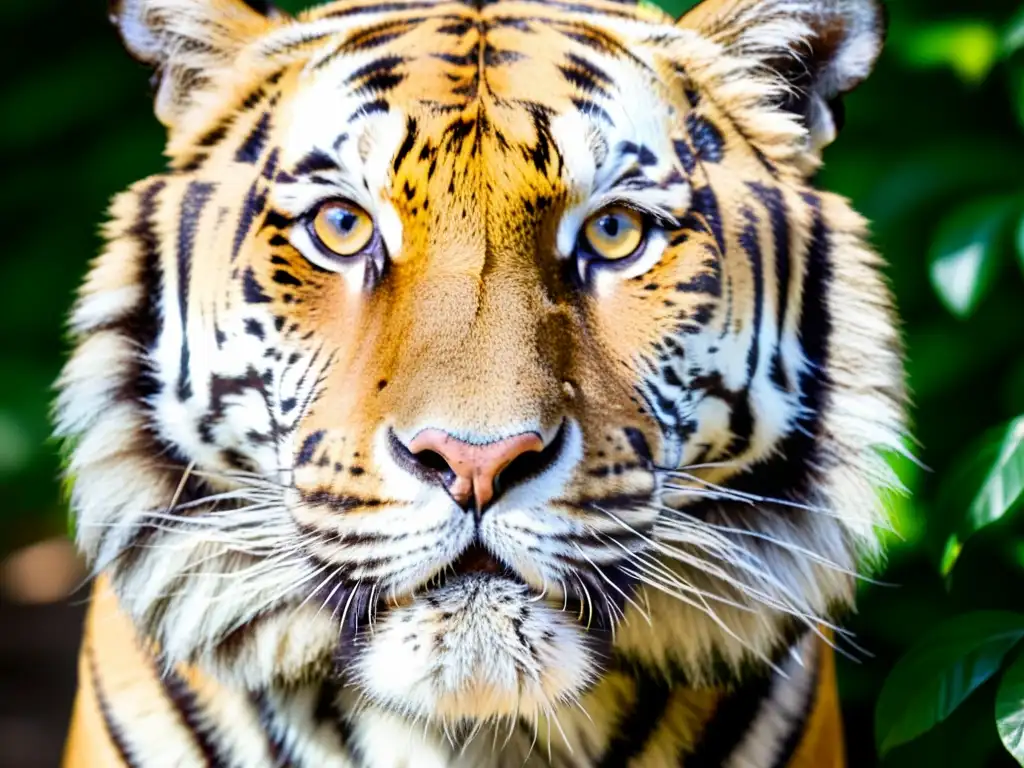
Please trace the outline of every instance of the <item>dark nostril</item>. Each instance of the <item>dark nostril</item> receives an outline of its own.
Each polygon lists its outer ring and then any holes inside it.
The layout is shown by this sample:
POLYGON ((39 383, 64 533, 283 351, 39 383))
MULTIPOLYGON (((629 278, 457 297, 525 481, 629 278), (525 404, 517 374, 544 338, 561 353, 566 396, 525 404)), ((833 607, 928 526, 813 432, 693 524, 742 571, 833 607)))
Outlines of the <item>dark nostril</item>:
POLYGON ((452 475, 451 467, 439 452, 427 449, 413 453, 392 431, 389 435, 389 442, 392 456, 403 469, 424 482, 436 484, 444 484, 449 481, 452 475))
POLYGON ((450 466, 443 456, 432 450, 423 450, 416 453, 411 454, 414 460, 423 467, 429 470, 441 473, 449 473, 452 471, 450 466))
POLYGON ((532 451, 524 453, 515 458, 496 478, 495 485, 498 493, 513 487, 542 473, 552 465, 562 450, 565 431, 564 424, 559 429, 554 439, 540 451, 532 451))

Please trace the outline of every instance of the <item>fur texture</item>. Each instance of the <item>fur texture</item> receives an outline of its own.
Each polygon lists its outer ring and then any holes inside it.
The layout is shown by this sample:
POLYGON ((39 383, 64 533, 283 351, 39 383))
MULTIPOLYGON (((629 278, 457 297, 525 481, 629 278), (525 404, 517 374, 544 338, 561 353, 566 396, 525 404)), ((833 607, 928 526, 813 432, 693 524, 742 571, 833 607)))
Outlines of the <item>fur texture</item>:
MULTIPOLYGON (((158 70, 157 116, 169 127, 169 171, 141 182, 115 200, 105 251, 90 270, 71 321, 76 346, 59 385, 58 433, 68 440, 79 543, 162 670, 198 670, 234 696, 260 697, 285 727, 299 727, 297 691, 341 680, 353 696, 331 702, 376 745, 415 725, 427 744, 501 724, 564 728, 565 764, 592 764, 615 739, 615 669, 643 670, 686 696, 731 680, 747 665, 774 670, 796 637, 829 636, 835 611, 851 604, 856 575, 878 554, 879 491, 894 483, 881 452, 903 450, 902 375, 890 300, 862 221, 843 199, 815 189, 808 179, 835 133, 834 101, 866 77, 883 42, 880 10, 869 0, 707 0, 676 23, 649 8, 611 2, 331 2, 295 19, 258 13, 236 0, 125 0, 113 14, 129 49, 158 70), (464 510, 449 494, 449 475, 407 447, 428 429, 476 446, 532 432, 546 447, 506 470, 499 498, 485 510, 464 510), (337 258, 318 244, 309 223, 320 205, 342 198, 371 216, 375 235, 355 257, 337 258), (580 240, 584 223, 613 204, 645 216, 644 246, 622 262, 603 262, 580 240), (587 697, 602 707, 589 726, 577 714, 587 697)), ((772 765, 789 720, 775 728, 755 712, 734 745, 734 765, 772 765)), ((818 678, 778 696, 806 715, 818 678)), ((524 757, 512 739, 486 753, 514 765, 524 757)), ((675 751, 700 739, 697 721, 671 742, 675 751)))

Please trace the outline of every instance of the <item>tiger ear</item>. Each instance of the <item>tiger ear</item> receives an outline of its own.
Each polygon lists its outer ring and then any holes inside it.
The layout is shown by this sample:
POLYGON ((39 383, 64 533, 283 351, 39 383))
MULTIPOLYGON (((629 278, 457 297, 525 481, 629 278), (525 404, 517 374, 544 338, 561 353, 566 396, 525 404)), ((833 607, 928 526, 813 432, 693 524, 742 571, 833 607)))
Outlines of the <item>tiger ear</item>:
POLYGON ((230 68, 237 54, 250 42, 265 33, 279 15, 268 2, 256 0, 110 0, 110 17, 129 52, 137 59, 155 68, 157 87, 155 110, 158 119, 172 129, 180 125, 199 95, 218 85, 218 74, 230 68))
POLYGON ((884 44, 886 28, 886 15, 880 0, 704 0, 679 20, 678 24, 722 45, 729 54, 746 59, 754 58, 764 71, 783 79, 779 106, 797 115, 808 129, 811 153, 816 155, 835 138, 842 121, 841 96, 859 85, 871 72, 884 44))

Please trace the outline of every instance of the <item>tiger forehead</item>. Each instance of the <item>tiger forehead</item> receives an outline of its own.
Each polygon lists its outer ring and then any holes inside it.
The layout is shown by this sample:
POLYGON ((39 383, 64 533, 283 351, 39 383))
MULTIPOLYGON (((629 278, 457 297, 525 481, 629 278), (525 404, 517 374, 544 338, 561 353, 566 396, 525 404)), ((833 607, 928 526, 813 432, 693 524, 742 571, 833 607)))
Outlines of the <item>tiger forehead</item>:
MULTIPOLYGON (((567 49, 565 38, 550 20, 505 17, 493 18, 447 15, 419 21, 414 30, 389 44, 386 52, 352 71, 344 83, 352 91, 419 104, 425 109, 442 113, 458 110, 479 99, 492 106, 513 110, 528 93, 541 99, 551 109, 568 108, 574 95, 583 93, 606 97, 617 89, 613 76, 597 62, 608 57, 592 50, 589 57, 567 49)), ((350 60, 356 60, 359 51, 353 51, 350 60)), ((351 42, 340 51, 353 48, 351 42)))
MULTIPOLYGON (((354 199, 375 214, 395 201, 403 218, 416 214, 473 216, 479 204, 503 222, 533 217, 535 203, 541 209, 555 200, 558 211, 586 208, 591 200, 622 191, 634 205, 672 217, 684 212, 688 198, 685 169, 680 167, 671 136, 681 111, 690 109, 683 87, 667 88, 653 64, 642 59, 643 40, 665 31, 664 18, 645 18, 633 8, 508 2, 481 8, 424 2, 403 13, 375 14, 319 40, 301 68, 283 147, 287 166, 308 168, 311 154, 332 156, 354 199)), ((309 33, 360 10, 346 4, 305 19, 309 33)), ((390 240, 398 243, 397 225, 390 240)))
MULTIPOLYGON (((636 17, 633 12, 602 8, 599 14, 552 13, 549 7, 527 3, 502 3, 474 10, 462 4, 414 3, 424 9, 419 15, 386 16, 338 36, 309 61, 305 71, 319 79, 320 74, 347 97, 360 100, 348 120, 393 109, 417 118, 421 133, 440 135, 458 128, 466 111, 487 112, 484 127, 494 127, 506 142, 529 141, 536 136, 537 117, 577 113, 606 128, 614 127, 622 99, 635 100, 638 90, 665 98, 657 73, 636 55, 619 35, 602 25, 606 13, 613 21, 636 17)), ((564 9, 592 11, 594 6, 572 4, 564 9)), ((347 4, 334 13, 351 13, 347 4)), ((320 18, 333 18, 329 9, 320 18)))

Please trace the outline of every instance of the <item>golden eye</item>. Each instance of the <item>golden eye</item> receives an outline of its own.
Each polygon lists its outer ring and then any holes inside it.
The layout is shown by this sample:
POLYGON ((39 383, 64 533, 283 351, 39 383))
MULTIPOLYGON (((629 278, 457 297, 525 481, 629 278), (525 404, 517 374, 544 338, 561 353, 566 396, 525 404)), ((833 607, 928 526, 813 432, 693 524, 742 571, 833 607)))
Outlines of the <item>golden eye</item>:
POLYGON ((622 260, 634 254, 644 241, 644 220, 642 214, 623 206, 612 206, 597 213, 588 220, 584 228, 584 234, 591 249, 596 256, 609 261, 622 260))
POLYGON ((312 222, 312 231, 323 247, 338 256, 349 257, 357 254, 367 246, 374 234, 374 222, 368 213, 354 204, 343 201, 330 201, 320 206, 312 222))

